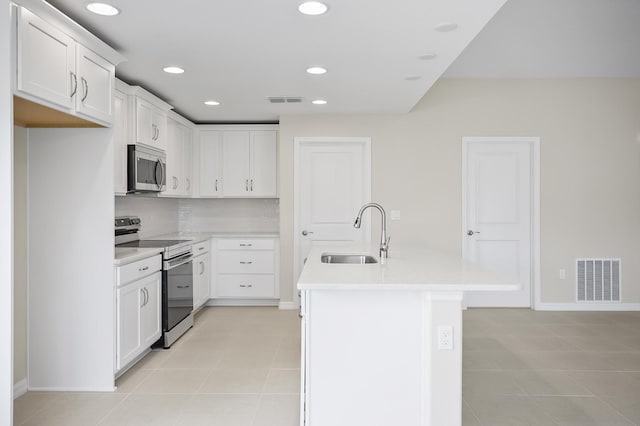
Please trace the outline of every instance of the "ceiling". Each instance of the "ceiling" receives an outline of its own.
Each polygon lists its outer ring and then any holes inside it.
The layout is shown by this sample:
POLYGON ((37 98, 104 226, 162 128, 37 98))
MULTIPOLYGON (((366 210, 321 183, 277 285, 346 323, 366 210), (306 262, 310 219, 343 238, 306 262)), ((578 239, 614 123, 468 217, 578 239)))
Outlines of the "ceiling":
POLYGON ((277 122, 281 114, 407 113, 440 77, 526 78, 573 77, 640 77, 640 57, 637 46, 640 35, 640 0, 409 0, 371 0, 327 1, 329 12, 312 18, 296 11, 300 0, 269 0, 227 1, 193 0, 178 2, 171 0, 110 0, 122 13, 115 17, 102 17, 89 13, 84 7, 88 0, 48 0, 54 5, 116 49, 128 59, 116 69, 117 76, 130 84, 141 85, 173 106, 177 112, 197 123, 277 122), (302 102, 295 104, 271 104, 267 97, 302 97, 302 102), (455 22, 458 28, 450 32, 436 32, 435 27, 442 22, 455 22), (177 65, 187 70, 183 75, 170 75, 161 70, 168 65, 177 65), (309 75, 304 71, 311 66, 324 66, 329 72, 320 76, 309 75), (326 99, 327 105, 311 105, 313 99, 326 99), (220 106, 205 106, 204 100, 217 100, 220 106), (434 59, 419 59, 430 53, 437 54, 434 59))

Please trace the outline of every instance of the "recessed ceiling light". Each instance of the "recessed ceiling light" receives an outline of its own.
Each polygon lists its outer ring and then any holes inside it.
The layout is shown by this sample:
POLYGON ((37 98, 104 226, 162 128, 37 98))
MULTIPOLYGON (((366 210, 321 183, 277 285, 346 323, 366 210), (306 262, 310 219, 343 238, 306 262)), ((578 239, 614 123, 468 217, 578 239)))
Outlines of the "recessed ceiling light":
POLYGON ((171 74, 180 74, 184 73, 184 69, 174 66, 170 66, 163 68, 163 72, 164 71, 171 74))
POLYGON ((311 68, 307 68, 306 72, 310 74, 318 75, 325 74, 327 71, 328 70, 322 67, 309 67, 311 68))
POLYGON ((436 31, 443 32, 447 32, 454 31, 458 26, 456 23, 452 22, 443 22, 439 24, 438 24, 434 27, 436 31))
POLYGON ((320 15, 326 13, 328 9, 327 5, 323 3, 316 1, 308 1, 299 5, 298 9, 300 13, 313 16, 320 15))
POLYGON ((416 81, 420 79, 421 79, 421 77, 416 75, 405 76, 405 80, 410 81, 416 81))
POLYGON ((312 101, 312 104, 319 105, 323 105, 327 104, 327 101, 322 99, 317 99, 312 101))
POLYGON ((418 59, 423 60, 430 60, 434 59, 437 55, 438 54, 432 53, 426 53, 426 54, 419 56, 418 59))
POLYGON ((205 101, 204 104, 210 106, 216 106, 220 105, 220 103, 216 101, 212 100, 207 100, 209 101, 205 101))
POLYGON ((120 12, 118 9, 111 5, 103 3, 90 3, 85 7, 91 12, 99 15, 106 16, 114 16, 119 14, 120 12))

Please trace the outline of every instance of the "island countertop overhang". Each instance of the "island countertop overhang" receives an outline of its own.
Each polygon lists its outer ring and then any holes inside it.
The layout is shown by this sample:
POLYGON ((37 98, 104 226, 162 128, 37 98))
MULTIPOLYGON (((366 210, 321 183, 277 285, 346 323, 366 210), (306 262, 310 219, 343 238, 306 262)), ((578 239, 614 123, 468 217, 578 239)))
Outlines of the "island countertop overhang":
POLYGON ((521 289, 521 283, 503 275, 483 268, 458 256, 445 253, 420 244, 398 244, 391 248, 389 257, 384 264, 378 263, 361 265, 357 264, 327 264, 320 261, 322 253, 343 254, 371 254, 379 260, 376 246, 351 244, 321 243, 314 243, 298 281, 297 288, 301 290, 378 290, 452 292, 477 291, 515 291, 521 289))

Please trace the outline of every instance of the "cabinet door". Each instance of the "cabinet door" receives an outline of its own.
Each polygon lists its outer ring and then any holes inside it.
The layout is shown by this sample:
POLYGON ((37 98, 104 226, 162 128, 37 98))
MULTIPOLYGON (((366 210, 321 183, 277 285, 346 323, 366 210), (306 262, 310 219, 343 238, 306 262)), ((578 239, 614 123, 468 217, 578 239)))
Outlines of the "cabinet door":
POLYGON ((82 45, 78 44, 76 47, 76 64, 78 83, 78 87, 76 95, 76 110, 78 114, 93 118, 108 124, 113 123, 113 99, 115 76, 115 66, 82 45))
POLYGON ((200 152, 199 159, 199 180, 200 196, 205 197, 220 197, 223 183, 220 176, 221 148, 221 132, 217 131, 200 131, 199 148, 200 152))
POLYGON ((25 9, 21 8, 18 31, 17 50, 17 90, 50 102, 66 109, 72 110, 74 106, 73 99, 80 80, 75 73, 75 43, 73 39, 25 9))
POLYGON ((116 302, 117 308, 117 354, 116 359, 117 369, 121 369, 134 359, 139 354, 142 343, 141 336, 141 319, 140 315, 144 299, 143 291, 140 285, 133 283, 117 290, 117 298, 116 302))
POLYGON ((180 124, 171 119, 167 119, 167 161, 166 166, 167 188, 162 195, 180 195, 183 183, 181 182, 182 176, 183 148, 179 130, 180 124))
POLYGON ((251 158, 251 168, 250 195, 254 197, 277 197, 277 135, 276 131, 255 131, 251 133, 251 144, 250 148, 251 158))
POLYGON ((225 131, 223 134, 223 195, 226 197, 247 197, 249 193, 250 174, 249 165, 250 141, 250 132, 246 131, 225 131))
POLYGON ((205 304, 209 298, 210 265, 209 254, 207 253, 194 258, 193 263, 194 291, 194 310, 205 304))
POLYGON ((184 186, 183 195, 190 196, 193 194, 193 147, 192 130, 186 126, 182 126, 183 138, 183 174, 184 186))
POLYGON ((135 114, 136 122, 135 121, 136 130, 135 135, 136 143, 148 144, 149 145, 154 145, 156 131, 153 125, 152 119, 153 117, 153 111, 154 107, 149 103, 142 100, 143 99, 136 98, 135 106, 136 108, 135 114))
POLYGON ((127 190, 127 95, 118 91, 114 91, 114 156, 114 193, 122 195, 126 194, 127 190))
POLYGON ((142 288, 146 295, 146 299, 141 310, 141 345, 143 350, 149 347, 160 338, 161 334, 161 281, 162 277, 159 271, 143 281, 142 288))

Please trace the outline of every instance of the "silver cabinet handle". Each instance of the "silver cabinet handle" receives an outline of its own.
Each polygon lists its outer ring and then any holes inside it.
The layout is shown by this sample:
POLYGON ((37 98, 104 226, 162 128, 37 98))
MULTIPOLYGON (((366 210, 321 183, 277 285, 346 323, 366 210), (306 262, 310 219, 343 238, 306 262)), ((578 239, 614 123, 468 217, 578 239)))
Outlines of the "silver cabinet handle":
POLYGON ((249 180, 247 180, 249 179, 245 180, 245 189, 248 193, 249 189, 249 180))
POLYGON ((254 286, 251 284, 240 284, 240 287, 243 288, 251 288, 254 286))
POLYGON ((177 288, 182 289, 186 288, 190 288, 190 287, 189 285, 183 286, 178 285, 177 288))
POLYGON ((467 233, 468 236, 471 236, 475 234, 479 234, 480 232, 478 231, 468 230, 467 233))
POLYGON ((253 179, 251 179, 250 182, 250 191, 254 192, 253 191, 253 179))
POLYGON ((145 307, 148 303, 149 301, 149 292, 147 288, 146 287, 144 288, 145 294, 145 305, 144 303, 145 307))
POLYGON ((190 179, 186 178, 185 181, 186 179, 186 190, 189 191, 190 189, 190 179))
POLYGON ((81 102, 83 102, 87 99, 89 92, 89 88, 88 81, 83 77, 81 77, 81 81, 83 86, 84 94, 83 98, 82 96, 81 102))
POLYGON ((198 250, 200 251, 204 250, 204 247, 199 247, 198 250))
POLYGON ((178 188, 179 181, 177 177, 173 176, 173 188, 174 190, 178 188))
POLYGON ((73 88, 69 98, 72 98, 77 92, 77 85, 78 87, 77 77, 75 73, 71 71, 70 70, 70 75, 73 81, 73 88))
POLYGON ((314 232, 310 231, 304 230, 301 232, 303 236, 308 236, 306 235, 314 234, 314 232))
POLYGON ((240 243, 240 245, 239 243, 240 247, 252 247, 252 244, 250 243, 240 243))
POLYGON ((215 182, 215 192, 218 192, 218 179, 216 179, 215 182))
POLYGON ((202 261, 199 262, 201 269, 199 274, 202 275, 203 275, 203 274, 205 270, 204 262, 202 261))
POLYGON ((149 266, 144 266, 146 267, 139 268, 139 272, 143 272, 148 270, 149 268, 149 266))
POLYGON ((240 261, 240 264, 250 265, 254 262, 250 261, 240 261))

